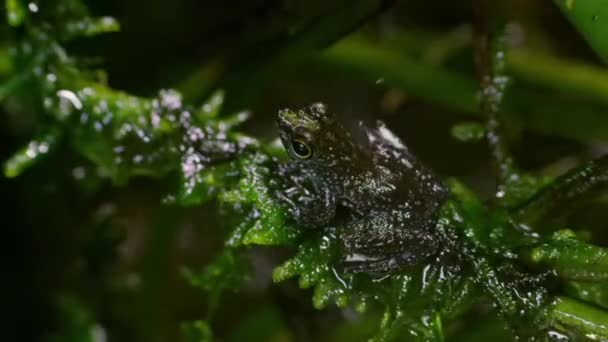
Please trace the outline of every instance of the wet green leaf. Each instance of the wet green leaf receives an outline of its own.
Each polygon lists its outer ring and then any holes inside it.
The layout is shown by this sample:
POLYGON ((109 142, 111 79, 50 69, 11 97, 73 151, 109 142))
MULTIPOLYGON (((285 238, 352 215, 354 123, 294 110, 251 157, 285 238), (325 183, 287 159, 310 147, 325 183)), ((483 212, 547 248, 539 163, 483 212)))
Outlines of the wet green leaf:
POLYGON ((192 286, 211 293, 227 290, 238 290, 242 285, 242 283, 248 279, 251 273, 250 265, 244 257, 237 251, 231 249, 227 249, 221 254, 201 272, 196 272, 187 268, 183 269, 183 273, 192 286))
POLYGON ((482 124, 476 123, 462 123, 452 127, 451 132, 452 137, 462 142, 475 142, 479 141, 483 139, 485 135, 485 130, 482 124))
POLYGON ((590 0, 555 0, 555 2, 565 16, 572 22, 585 38, 591 46, 604 61, 608 62, 608 43, 605 38, 607 33, 606 24, 608 17, 608 4, 602 1, 590 0))
POLYGON ((531 261, 535 263, 543 264, 555 270, 559 276, 569 280, 584 281, 600 281, 604 282, 608 280, 608 250, 576 240, 572 232, 566 231, 557 231, 552 239, 533 249, 530 254, 531 261))
POLYGON ((20 0, 6 0, 5 3, 7 20, 9 24, 16 27, 21 25, 24 21, 26 17, 27 11, 25 4, 20 0))
POLYGON ((608 282, 604 281, 603 282, 583 281, 571 281, 566 284, 566 293, 573 297, 588 303, 592 303, 605 309, 608 309, 608 282))
POLYGON ((91 18, 87 17, 76 21, 70 21, 66 22, 61 37, 62 40, 71 40, 78 37, 88 37, 98 35, 103 33, 118 32, 120 29, 120 25, 117 20, 111 17, 91 18))
POLYGON ((46 340, 50 342, 94 342, 107 338, 107 334, 104 328, 95 320, 95 316, 91 309, 74 297, 67 295, 61 297, 58 303, 59 309, 59 330, 50 334, 46 340))
POLYGON ((31 141, 24 147, 18 151, 8 160, 3 164, 4 175, 9 178, 17 177, 29 167, 38 162, 50 153, 52 153, 55 148, 60 141, 60 131, 52 128, 49 132, 31 141))

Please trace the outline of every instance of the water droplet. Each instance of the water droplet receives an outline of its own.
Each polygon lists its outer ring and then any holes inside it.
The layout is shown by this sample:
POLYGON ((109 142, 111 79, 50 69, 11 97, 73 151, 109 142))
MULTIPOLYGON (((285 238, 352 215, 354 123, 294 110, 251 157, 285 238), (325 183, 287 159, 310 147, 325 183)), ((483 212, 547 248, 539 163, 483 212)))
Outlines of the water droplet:
POLYGON ((37 4, 33 2, 32 2, 28 4, 28 9, 33 13, 37 13, 39 10, 39 8, 37 4))
POLYGON ((101 132, 103 130, 103 126, 102 122, 97 121, 94 123, 94 127, 96 131, 101 132))
POLYGON ((162 203, 165 204, 172 204, 176 203, 176 197, 173 195, 167 195, 162 199, 162 203))
POLYGON ((78 97, 75 93, 69 90, 62 89, 62 90, 57 91, 56 95, 60 98, 59 105, 59 113, 62 119, 67 117, 71 114, 74 109, 81 110, 83 107, 82 103, 78 97))
POLYGON ((50 73, 46 75, 46 78, 47 82, 51 83, 55 83, 57 80, 57 76, 55 75, 56 74, 50 73))
POLYGON ((592 17, 592 21, 595 22, 597 22, 599 19, 599 15, 593 15, 592 17))
POLYGON ((72 176, 73 176, 75 180, 80 180, 84 179, 86 175, 86 171, 84 167, 80 166, 81 167, 77 167, 72 170, 72 176))
POLYGON ((159 94, 160 100, 160 105, 170 110, 176 110, 182 107, 182 99, 180 94, 174 90, 161 90, 159 94))
POLYGON ((40 143, 38 146, 38 152, 43 154, 48 152, 49 148, 49 147, 47 143, 40 143))

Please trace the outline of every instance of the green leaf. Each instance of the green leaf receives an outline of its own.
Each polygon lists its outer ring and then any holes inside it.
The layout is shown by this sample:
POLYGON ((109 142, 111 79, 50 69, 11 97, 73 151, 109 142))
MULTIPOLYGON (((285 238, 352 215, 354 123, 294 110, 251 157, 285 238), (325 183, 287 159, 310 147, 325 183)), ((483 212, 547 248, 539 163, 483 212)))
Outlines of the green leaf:
POLYGON ((281 207, 272 194, 273 190, 270 186, 272 175, 270 168, 273 162, 272 158, 264 153, 259 152, 241 156, 237 162, 242 177, 234 190, 223 193, 220 200, 233 206, 237 205, 241 208, 250 208, 249 219, 247 225, 237 229, 239 238, 230 238, 230 245, 237 245, 241 244, 248 245, 252 244, 259 245, 282 245, 292 243, 299 235, 299 230, 289 223, 285 214, 285 210, 281 207))
POLYGON ((571 299, 563 297, 558 299, 551 309, 549 314, 553 321, 553 325, 561 331, 568 335, 580 340, 605 341, 608 337, 608 314, 607 312, 571 299))
POLYGON ((85 18, 65 22, 63 30, 61 34, 61 39, 67 41, 80 37, 90 37, 105 33, 117 32, 120 31, 120 25, 118 21, 112 17, 105 17, 97 18, 85 17, 85 18))
POLYGON ((462 142, 477 142, 482 140, 485 136, 485 130, 482 124, 476 123, 462 123, 455 125, 451 128, 451 135, 456 139, 462 142))
POLYGON ((210 342, 214 341, 211 329, 206 321, 198 320, 192 322, 182 323, 181 328, 183 339, 184 342, 210 342))
POLYGON ((597 305, 605 309, 608 309, 608 282, 571 281, 566 284, 566 293, 573 297, 577 298, 583 301, 597 305))
POLYGON ((56 129, 50 129, 48 132, 33 140, 28 143, 27 146, 23 147, 4 163, 4 175, 9 178, 13 178, 18 176, 24 172, 28 168, 41 160, 54 150, 60 141, 60 131, 56 129))
POLYGON ((559 276, 565 279, 580 281, 608 281, 608 250, 600 247, 584 243, 575 239, 574 234, 570 231, 559 231, 554 234, 552 239, 533 249, 530 253, 529 258, 533 263, 542 264, 556 271, 559 276))
POLYGON ((212 293, 217 293, 226 290, 238 290, 242 285, 251 275, 251 267, 248 261, 239 253, 233 249, 227 248, 212 262, 206 266, 202 272, 195 272, 188 268, 182 269, 182 274, 187 278, 191 285, 204 291, 212 293))
POLYGON ((608 41, 606 38, 608 31, 608 5, 605 1, 591 0, 555 0, 555 2, 562 12, 576 27, 590 45, 605 62, 608 62, 608 41))
POLYGON ((59 323, 58 330, 51 333, 48 337, 47 341, 52 342, 93 342, 107 339, 107 332, 100 324, 96 322, 92 309, 86 306, 76 298, 70 295, 65 295, 59 298, 58 304, 59 316, 59 323))
POLYGON ((6 0, 5 3, 7 20, 10 25, 16 27, 20 26, 25 20, 27 14, 27 10, 25 4, 20 0, 6 0))

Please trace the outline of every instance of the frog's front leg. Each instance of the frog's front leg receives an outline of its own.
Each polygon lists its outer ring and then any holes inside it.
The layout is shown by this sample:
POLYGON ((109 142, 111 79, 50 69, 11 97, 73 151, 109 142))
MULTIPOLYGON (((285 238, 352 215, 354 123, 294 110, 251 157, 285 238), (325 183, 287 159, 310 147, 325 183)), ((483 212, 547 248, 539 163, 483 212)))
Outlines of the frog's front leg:
POLYGON ((373 213, 366 217, 345 226, 341 234, 345 254, 344 263, 344 271, 352 273, 367 273, 382 274, 400 270, 405 267, 416 265, 437 253, 440 245, 438 235, 432 230, 433 221, 413 220, 409 213, 398 210, 393 211, 373 213))
POLYGON ((288 164, 282 166, 279 171, 280 185, 279 189, 276 193, 279 200, 289 213, 290 217, 299 225, 306 228, 317 228, 326 225, 334 218, 336 210, 336 197, 334 192, 331 187, 310 171, 299 167, 297 164, 288 164))

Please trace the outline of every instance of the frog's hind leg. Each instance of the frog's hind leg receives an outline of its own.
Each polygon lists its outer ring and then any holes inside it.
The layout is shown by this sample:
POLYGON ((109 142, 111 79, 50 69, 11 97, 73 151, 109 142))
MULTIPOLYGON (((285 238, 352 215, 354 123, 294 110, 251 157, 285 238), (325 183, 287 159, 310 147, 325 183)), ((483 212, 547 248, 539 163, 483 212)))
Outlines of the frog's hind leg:
POLYGON ((406 252, 402 255, 386 257, 387 258, 375 258, 360 254, 350 254, 345 257, 342 266, 344 272, 351 273, 385 274, 386 274, 398 271, 408 266, 416 265, 416 263, 411 254, 406 252))
POLYGON ((429 227, 432 222, 428 221, 407 219, 402 212, 391 211, 382 213, 377 213, 346 225, 344 230, 340 235, 343 245, 345 256, 343 263, 345 271, 355 273, 365 272, 370 273, 389 273, 405 267, 415 265, 437 253, 440 242, 438 238, 429 227))

